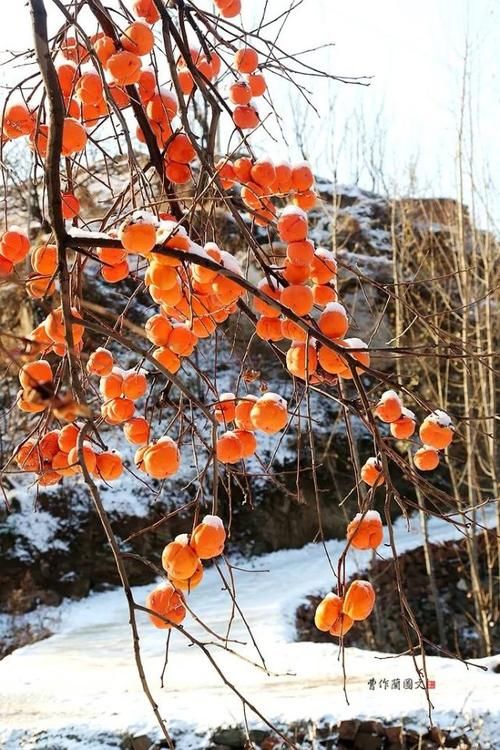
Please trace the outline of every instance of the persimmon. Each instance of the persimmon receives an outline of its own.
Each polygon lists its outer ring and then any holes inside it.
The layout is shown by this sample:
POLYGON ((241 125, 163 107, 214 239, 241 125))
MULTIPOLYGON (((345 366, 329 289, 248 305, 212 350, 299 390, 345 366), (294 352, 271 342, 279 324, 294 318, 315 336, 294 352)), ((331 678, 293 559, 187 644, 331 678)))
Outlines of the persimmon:
POLYGON ((189 356, 193 352, 198 340, 196 335, 186 326, 182 325, 174 325, 169 335, 167 345, 170 350, 179 356, 189 356))
POLYGON ((53 456, 51 464, 53 470, 57 472, 61 477, 66 477, 73 476, 78 473, 79 467, 74 465, 70 465, 68 459, 68 453, 58 450, 58 452, 53 456))
POLYGON ((23 389, 33 388, 53 381, 53 375, 51 366, 48 360, 40 359, 36 361, 27 363, 22 366, 19 372, 19 378, 20 384, 23 389))
POLYGON ((136 212, 127 220, 121 226, 119 232, 119 239, 125 249, 130 253, 137 253, 143 255, 147 255, 152 250, 156 243, 156 223, 154 217, 144 212, 136 212))
POLYGON ((148 319, 145 326, 145 333, 148 340, 156 346, 167 346, 169 336, 172 330, 172 325, 168 319, 162 314, 156 314, 148 319))
POLYGON ((223 188, 227 190, 232 187, 235 183, 236 179, 236 175, 233 164, 229 161, 222 159, 215 164, 215 168, 217 172, 218 176, 223 188))
POLYGON ((250 418, 254 428, 259 430, 268 434, 273 434, 278 432, 286 426, 288 422, 288 409, 286 399, 275 393, 267 392, 254 403, 250 411, 250 418))
POLYGON ((170 582, 164 582, 148 594, 145 604, 148 609, 160 615, 160 617, 150 614, 148 615, 151 622, 156 628, 163 629, 169 629, 174 625, 178 625, 185 619, 186 611, 182 595, 170 582))
POLYGON ((0 254, 14 264, 22 262, 29 253, 30 245, 29 239, 25 233, 16 228, 7 231, 2 235, 0 245, 0 254))
POLYGON ((101 395, 107 400, 119 397, 122 395, 123 381, 123 371, 119 368, 113 367, 112 372, 108 375, 100 378, 99 388, 101 395))
POLYGON ((234 430, 234 433, 240 442, 241 446, 241 456, 243 459, 251 457, 255 452, 257 448, 257 441, 253 431, 253 425, 251 430, 246 430, 238 429, 234 430))
POLYGON ((127 260, 124 261, 112 266, 103 266, 100 271, 102 278, 109 283, 117 283, 122 280, 126 278, 129 274, 129 266, 127 260))
POLYGON ((431 446, 425 445, 416 451, 413 457, 414 463, 417 469, 421 471, 432 471, 438 467, 440 459, 438 450, 431 446))
POLYGON ((368 581, 360 580, 355 580, 350 585, 345 595, 343 605, 343 613, 355 621, 365 620, 372 612, 375 602, 375 592, 372 585, 368 581))
POLYGON ((61 476, 58 472, 51 470, 44 470, 42 474, 38 477, 38 484, 41 486, 51 486, 56 484, 61 481, 61 476))
POLYGON ((221 15, 225 18, 233 18, 238 15, 241 11, 241 0, 231 0, 226 4, 224 4, 222 8, 221 0, 216 0, 216 4, 220 11, 221 15))
POLYGON ((257 184, 264 188, 269 188, 276 178, 276 172, 272 160, 268 157, 262 157, 257 159, 253 165, 251 171, 251 179, 257 184))
POLYGON ((156 89, 156 76, 154 70, 146 68, 141 71, 138 86, 139 97, 142 103, 145 104, 151 100, 155 93, 156 89))
POLYGON ((203 578, 204 572, 203 566, 200 560, 196 569, 194 573, 190 578, 186 579, 181 579, 171 578, 169 579, 172 584, 177 590, 190 592, 196 588, 201 582, 203 578))
POLYGON ((352 547, 362 550, 371 549, 377 549, 383 541, 383 527, 380 515, 376 510, 370 510, 365 513, 358 513, 348 525, 346 535, 352 547))
POLYGON ((122 391, 124 396, 132 400, 140 399, 146 392, 147 388, 147 380, 145 374, 134 370, 125 371, 123 378, 122 391))
POLYGON ((131 419, 135 411, 135 406, 133 400, 125 396, 121 396, 109 400, 103 405, 104 413, 109 421, 114 424, 121 424, 131 419))
MULTIPOLYGON (((45 329, 49 337, 56 343, 65 343, 65 325, 62 308, 58 307, 49 314, 45 321, 45 329)), ((74 344, 78 344, 82 340, 84 331, 84 326, 77 323, 71 323, 71 327, 74 344)), ((82 319, 80 313, 75 308, 71 308, 71 316, 82 319)))
POLYGON ((121 87, 137 84, 140 78, 142 65, 140 57, 135 53, 124 50, 116 53, 110 56, 107 61, 106 68, 114 82, 121 87))
POLYGON ((234 420, 236 427, 242 430, 251 431, 255 429, 254 425, 251 419, 251 410, 257 399, 257 397, 253 395, 247 394, 246 396, 238 400, 235 407, 234 420))
POLYGON ((70 156, 73 154, 83 151, 87 143, 87 134, 84 127, 75 119, 70 117, 66 117, 63 122, 62 141, 62 145, 61 152, 63 156, 70 156))
POLYGON ((402 411, 402 405, 401 400, 394 390, 387 390, 382 395, 375 409, 375 415, 382 421, 386 423, 394 422, 401 417, 402 411))
POLYGON ((280 301, 282 304, 291 310, 297 315, 302 316, 309 314, 311 312, 314 302, 312 292, 309 286, 301 285, 296 285, 292 284, 282 290, 280 301))
POLYGON ((150 428, 146 419, 142 417, 133 417, 124 424, 123 428, 124 436, 129 443, 136 445, 142 445, 148 442, 150 434, 150 428))
POLYGON ((196 152, 191 142, 191 141, 185 133, 177 133, 168 144, 166 152, 168 159, 175 162, 186 164, 192 161, 196 157, 196 152))
POLYGON ((178 109, 178 105, 176 97, 172 92, 165 88, 161 88, 150 100, 147 104, 146 111, 150 120, 157 123, 162 123, 171 121, 177 113, 178 109))
POLYGON ((238 80, 230 85, 228 93, 230 101, 234 104, 239 105, 249 105, 253 95, 250 85, 245 80, 238 80))
POLYGON ((284 269, 282 272, 283 278, 290 284, 294 285, 299 284, 303 284, 310 279, 311 267, 307 265, 300 265, 290 262, 288 258, 285 261, 284 269))
POLYGON ((119 110, 124 109, 130 106, 130 98, 125 89, 119 86, 114 83, 110 83, 108 87, 110 95, 114 103, 119 110))
POLYGON ((33 472, 38 472, 41 468, 41 457, 36 442, 33 440, 26 440, 23 444, 18 447, 15 454, 15 459, 18 466, 26 471, 33 472))
POLYGON ((41 124, 36 126, 34 130, 30 133, 29 140, 30 148, 38 153, 38 154, 42 159, 46 157, 48 146, 48 137, 49 131, 48 126, 44 124, 41 124))
POLYGON ((283 242, 291 243, 292 242, 303 241, 307 238, 308 224, 307 217, 304 211, 296 206, 288 205, 283 210, 278 220, 277 227, 280 238, 283 242))
POLYGON ((58 442, 60 431, 58 430, 51 430, 42 437, 39 443, 39 450, 42 458, 47 461, 51 461, 59 450, 58 442))
POLYGON ((254 72, 258 65, 258 53, 252 48, 248 47, 244 47, 237 50, 234 56, 234 67, 239 73, 250 74, 254 72))
POLYGON ((214 406, 214 417, 218 423, 227 425, 235 419, 236 409, 236 398, 234 393, 230 392, 220 394, 218 402, 214 406))
POLYGON ((383 475, 383 470, 381 462, 376 457, 369 457, 362 467, 360 472, 362 480, 371 487, 375 487, 383 485, 385 483, 385 479, 383 475))
POLYGON ((332 302, 336 302, 338 298, 335 288, 328 285, 324 285, 314 284, 312 288, 313 297, 315 305, 323 307, 332 302))
POLYGON ((52 295, 55 291, 55 284, 50 276, 30 276, 26 282, 26 287, 28 295, 32 298, 38 299, 52 295))
POLYGON ((80 212, 80 202, 78 198, 72 193, 63 193, 61 196, 63 217, 68 220, 75 218, 80 212))
POLYGON ((316 193, 312 190, 305 190, 307 191, 299 192, 295 193, 292 198, 292 203, 307 212, 313 209, 316 205, 318 197, 316 193))
POLYGON ((82 74, 80 78, 77 80, 75 88, 75 96, 82 102, 88 104, 92 104, 103 98, 103 85, 99 74, 93 71, 89 71, 82 74))
POLYGON ((58 438, 58 443, 60 451, 67 454, 76 446, 80 430, 76 424, 66 424, 60 431, 58 438))
POLYGON ((180 369, 181 363, 180 357, 165 346, 160 346, 154 351, 152 356, 170 373, 175 374, 180 369))
POLYGON ((251 104, 247 105, 240 105, 236 106, 233 112, 233 120, 235 125, 242 130, 248 130, 257 128, 260 122, 259 114, 255 108, 251 104))
POLYGON ((116 45, 112 38, 101 32, 100 32, 92 38, 92 42, 95 54, 103 66, 105 67, 110 57, 116 53, 116 45))
POLYGON ((286 363, 288 371, 295 377, 306 380, 316 372, 318 363, 316 347, 312 344, 299 341, 294 341, 288 350, 286 356, 286 363))
POLYGON ((47 408, 47 404, 43 401, 37 401, 31 398, 29 392, 21 390, 17 393, 16 400, 16 404, 18 408, 22 411, 29 413, 38 413, 43 411, 47 408))
POLYGON ((96 454, 96 472, 104 481, 112 481, 117 479, 123 474, 123 463, 121 457, 118 453, 111 451, 103 451, 103 452, 96 454))
POLYGON ((251 171, 253 163, 251 159, 247 157, 241 157, 234 161, 233 166, 234 172, 237 179, 240 183, 246 183, 250 181, 251 175, 251 171))
POLYGON ((302 266, 310 266, 311 263, 314 257, 314 243, 310 240, 306 240, 289 243, 286 250, 286 254, 289 261, 294 264, 302 266))
POLYGON ((271 187, 272 192, 280 195, 284 195, 290 192, 292 188, 291 183, 291 167, 289 163, 285 161, 280 161, 275 163, 275 179, 271 187))
POLYGON ((281 318, 261 316, 257 322, 255 328, 256 334, 262 339, 266 341, 279 341, 283 338, 281 322, 281 318))
POLYGON ((88 57, 88 52, 85 46, 74 37, 67 34, 61 43, 60 48, 61 54, 68 60, 78 63, 84 62, 88 57))
POLYGON ((189 543, 189 539, 187 534, 180 534, 171 542, 164 547, 162 554, 162 566, 168 576, 175 579, 186 580, 193 576, 199 564, 199 557, 195 550, 189 543))
POLYGON ((158 479, 166 478, 173 475, 178 471, 180 464, 180 453, 176 442, 168 436, 159 439, 156 443, 148 445, 143 456, 145 471, 151 476, 158 479))
POLYGON ((134 0, 132 6, 132 10, 135 15, 144 19, 148 23, 152 25, 153 24, 160 20, 160 15, 155 5, 154 0, 134 0))
MULTIPOLYGON (((281 313, 280 309, 262 300, 259 297, 253 296, 253 307, 255 311, 266 317, 280 317, 281 313)), ((274 300, 279 301, 281 296, 281 291, 278 287, 275 281, 270 282, 264 279, 258 283, 257 287, 261 292, 274 300)))
POLYGON ((2 131, 5 136, 10 139, 15 139, 24 135, 31 135, 35 128, 35 120, 32 113, 24 103, 7 103, 3 112, 2 127, 2 131))
POLYGON ((267 84, 265 78, 263 74, 255 72, 247 76, 247 83, 250 89, 251 93, 253 97, 258 97, 263 96, 267 89, 267 84))
MULTIPOLYGON (((96 455, 91 445, 88 441, 85 441, 82 446, 83 460, 86 467, 89 473, 94 473, 96 466, 96 455)), ((68 454, 68 466, 76 465, 77 471, 81 470, 80 462, 78 452, 78 447, 76 446, 71 448, 68 454)))
POLYGON ((0 254, 0 279, 8 276, 13 272, 14 266, 12 262, 0 254))
POLYGON ((180 88, 183 94, 186 96, 190 95, 193 91, 195 87, 195 83, 192 75, 190 71, 186 69, 182 69, 177 71, 177 75, 180 88))
POLYGON ((410 410, 404 407, 402 409, 401 416, 395 421, 390 423, 390 429, 392 436, 400 440, 409 438, 414 434, 416 427, 416 421, 415 414, 410 410))
MULTIPOLYGON (((367 344, 362 339, 355 337, 343 339, 342 343, 347 349, 354 350, 350 352, 351 357, 361 363, 365 367, 370 367, 370 355, 368 351, 362 351, 368 349, 367 344)), ((353 372, 346 359, 346 365, 345 369, 339 372, 340 377, 344 379, 353 379, 353 372)), ((356 367, 355 370, 358 373, 363 372, 363 367, 356 367)))
POLYGON ((222 554, 226 538, 226 533, 221 517, 214 515, 206 515, 203 519, 194 529, 191 536, 190 544, 201 561, 202 560, 211 559, 222 554))
POLYGON ((243 446, 237 434, 233 431, 227 431, 218 438, 216 444, 215 448, 217 459, 222 463, 228 463, 232 464, 237 463, 243 458, 243 446))
POLYGON ((348 616, 342 612, 343 600, 344 599, 333 593, 328 593, 318 605, 315 611, 315 624, 317 628, 323 632, 328 632, 332 635, 337 636, 342 636, 348 632, 353 624, 353 620, 348 616))
POLYGON ((419 430, 419 434, 420 438, 425 445, 430 446, 438 450, 446 449, 451 443, 453 439, 454 433, 452 422, 447 413, 441 410, 435 410, 423 420, 419 430))
POLYGON ((120 39, 121 44, 123 49, 127 51, 135 54, 141 57, 147 55, 153 50, 154 44, 154 36, 149 26, 141 21, 135 21, 126 28, 120 39))
POLYGON ((343 305, 337 302, 333 302, 328 304, 324 309, 318 320, 318 326, 323 333, 330 338, 335 339, 339 339, 343 338, 349 326, 346 309, 343 305))
POLYGON ((81 119, 85 126, 90 127, 96 124, 104 118, 108 116, 109 110, 107 102, 102 98, 90 103, 82 102, 81 105, 81 119))
POLYGON ((281 322, 281 328, 282 336, 292 341, 305 342, 307 338, 307 332, 296 323, 288 318, 284 318, 281 322))
POLYGON ((302 162, 302 163, 292 166, 291 175, 291 183, 292 189, 298 192, 303 192, 309 190, 312 186, 314 182, 314 177, 311 168, 306 162, 302 162))
POLYGON ((191 168, 188 164, 171 161, 166 163, 165 170, 165 175, 172 183, 182 185, 186 184, 191 180, 192 176, 191 168))
POLYGON ((96 248, 96 253, 100 260, 104 263, 109 265, 114 266, 121 264, 127 257, 127 251, 121 248, 104 247, 102 248, 96 248))
POLYGON ((98 347, 95 351, 90 354, 86 367, 88 373, 103 376, 111 375, 114 363, 112 353, 102 347, 98 347))
POLYGON ((314 257, 311 264, 311 272, 310 276, 313 283, 318 284, 327 284, 334 278, 337 272, 337 264, 334 256, 332 252, 324 248, 317 248, 314 253, 314 257))

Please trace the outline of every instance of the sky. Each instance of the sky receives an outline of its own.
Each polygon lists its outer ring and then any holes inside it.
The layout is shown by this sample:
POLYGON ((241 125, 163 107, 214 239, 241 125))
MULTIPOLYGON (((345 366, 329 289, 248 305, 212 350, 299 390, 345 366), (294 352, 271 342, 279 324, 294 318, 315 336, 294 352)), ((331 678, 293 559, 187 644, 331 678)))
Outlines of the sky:
MULTIPOLYGON (((477 188, 476 207, 480 224, 500 223, 498 124, 500 120, 500 57, 497 52, 500 39, 500 0, 378 0, 302 0, 297 6, 289 15, 279 37, 280 47, 292 55, 328 43, 329 47, 300 56, 305 62, 337 75, 370 77, 370 86, 350 85, 318 78, 294 76, 294 81, 307 88, 318 115, 306 103, 295 86, 285 85, 279 76, 269 76, 270 90, 277 109, 282 112, 281 129, 269 119, 269 130, 276 140, 262 136, 259 143, 262 149, 280 157, 307 155, 320 174, 343 183, 357 182, 361 187, 394 194, 458 196, 457 158, 461 100, 465 74, 465 173, 469 171, 471 131, 473 135, 474 180, 477 188), (297 145, 297 132, 303 148, 297 145)), ((0 49, 25 49, 30 43, 30 25, 27 7, 19 1, 19 12, 3 18, 0 27, 0 49)), ((267 6, 267 19, 277 16, 291 5, 289 0, 243 0, 243 21, 248 29, 267 6)), ((469 178, 465 179, 465 202, 472 203, 469 178)), ((272 39, 281 21, 265 30, 272 39)), ((209 0, 199 0, 200 6, 209 7, 209 0)))

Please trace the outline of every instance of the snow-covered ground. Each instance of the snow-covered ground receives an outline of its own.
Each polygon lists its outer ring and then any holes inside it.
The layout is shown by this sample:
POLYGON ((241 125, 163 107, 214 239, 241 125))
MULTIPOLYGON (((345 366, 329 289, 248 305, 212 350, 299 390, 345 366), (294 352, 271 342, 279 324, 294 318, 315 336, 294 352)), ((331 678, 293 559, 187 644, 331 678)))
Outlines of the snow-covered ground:
MULTIPOLYGON (((404 679, 417 679, 411 657, 393 657, 348 647, 346 654, 348 705, 343 694, 342 666, 336 645, 294 642, 294 611, 305 595, 329 590, 334 582, 322 545, 309 545, 301 549, 276 552, 242 563, 246 572, 234 570, 238 600, 266 660, 270 675, 213 645, 209 650, 231 682, 268 718, 276 720, 318 719, 327 716, 336 721, 356 716, 410 721, 423 727, 428 723, 424 690, 404 686, 404 679), (392 681, 400 679, 399 690, 392 681), (375 679, 374 690, 368 683, 375 679)), ((84 600, 63 606, 56 634, 46 640, 14 652, 0 663, 0 746, 6 750, 45 748, 54 743, 68 750, 106 750, 116 746, 109 737, 123 732, 156 734, 154 721, 136 674, 125 600, 120 590, 92 595, 84 600)), ((183 729, 184 747, 193 746, 194 731, 203 734, 212 727, 243 722, 242 702, 223 684, 204 654, 179 632, 173 632, 164 688, 160 690, 160 675, 164 661, 165 633, 150 626, 146 616, 139 613, 141 648, 148 679, 163 716, 176 734, 183 729)), ((491 671, 497 658, 477 660, 487 671, 449 659, 431 657, 427 659, 428 678, 436 683, 431 691, 435 723, 466 731, 471 736, 480 738, 482 748, 495 747, 500 735, 500 675, 491 671)), ((200 587, 189 598, 190 607, 215 633, 225 636, 232 603, 215 569, 208 570, 200 587)), ((401 518, 396 525, 397 547, 402 551, 422 544, 417 518, 409 529, 401 518)), ((240 617, 236 616, 230 636, 248 644, 230 646, 254 661, 259 661, 240 617)), ((429 526, 433 542, 459 537, 461 532, 449 524, 432 519, 429 526)), ((349 553, 348 575, 367 566, 368 554, 353 551, 349 553)), ((188 616, 185 629, 206 642, 215 640, 188 616)), ((333 540, 326 545, 334 560, 344 544, 333 540)), ((143 603, 149 586, 134 589, 136 601, 143 603)), ((485 513, 485 524, 492 524, 492 513, 485 513)), ((390 556, 389 548, 383 546, 381 555, 390 556)))

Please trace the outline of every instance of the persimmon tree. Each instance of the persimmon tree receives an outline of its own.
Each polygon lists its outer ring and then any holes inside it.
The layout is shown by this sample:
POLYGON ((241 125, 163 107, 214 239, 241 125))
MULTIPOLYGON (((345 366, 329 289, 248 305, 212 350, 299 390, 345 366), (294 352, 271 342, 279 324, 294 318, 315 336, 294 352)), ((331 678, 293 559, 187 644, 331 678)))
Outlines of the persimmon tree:
MULTIPOLYGON (((220 516, 219 487, 238 477, 248 458, 259 452, 260 435, 275 436, 298 428, 296 413, 309 422, 310 449, 314 457, 314 432, 308 403, 310 394, 338 403, 350 437, 350 418, 356 417, 372 437, 373 455, 361 467, 354 440, 349 440, 359 512, 347 527, 345 552, 331 567, 334 590, 317 607, 316 626, 343 642, 344 633, 371 615, 377 593, 369 581, 356 580, 346 587, 345 560, 351 548, 377 550, 387 525, 390 546, 397 562, 391 515, 396 505, 404 515, 417 506, 397 490, 392 477, 395 469, 426 498, 426 513, 443 517, 454 508, 447 494, 434 486, 427 474, 437 467, 455 434, 451 418, 374 363, 381 352, 367 344, 368 332, 352 331, 352 320, 337 291, 338 262, 332 249, 317 247, 310 237, 308 212, 318 204, 312 168, 308 163, 291 164, 255 154, 268 118, 277 117, 268 90, 269 77, 277 75, 301 91, 297 77, 330 75, 289 56, 265 33, 270 21, 245 30, 239 25, 240 0, 217 0, 215 13, 183 0, 135 0, 107 8, 98 0, 30 0, 36 72, 10 89, 2 108, 2 150, 6 153, 13 143, 31 153, 32 169, 43 176, 44 209, 51 228, 49 239, 31 242, 24 228, 10 225, 8 200, 0 249, 0 273, 5 283, 14 281, 43 306, 45 317, 26 340, 2 330, 2 350, 21 385, 14 406, 29 416, 29 431, 15 447, 2 472, 30 474, 35 487, 84 480, 110 546, 128 602, 136 661, 141 681, 164 735, 169 736, 142 669, 136 612, 146 610, 154 627, 177 631, 203 651, 228 686, 264 721, 265 717, 226 678, 208 647, 188 632, 189 592, 203 584, 203 562, 222 557, 231 520, 220 516), (113 430, 135 449, 133 476, 143 485, 175 476, 187 452, 194 454, 199 492, 189 507, 192 524, 183 535, 166 542, 161 561, 142 559, 165 580, 150 593, 145 604, 135 601, 127 573, 127 557, 114 534, 98 490, 103 483, 120 482, 125 466, 119 451, 106 449, 107 437, 113 430), (260 389, 242 371, 235 393, 220 393, 214 380, 196 364, 196 349, 202 339, 211 340, 238 315, 248 322, 248 346, 255 335, 266 342, 269 359, 279 361, 294 384, 295 404, 291 405, 276 388, 260 389), (102 284, 127 290, 122 311, 96 311, 87 298, 88 281, 98 269, 102 284), (84 178, 106 197, 100 218, 88 218, 76 194, 84 178), (218 235, 220 214, 227 213, 240 234, 242 250, 236 255, 226 250, 218 235), (149 294, 150 306, 140 325, 129 316, 133 299, 139 292, 149 294), (125 156, 129 172, 119 191, 109 175, 115 158, 125 156), (202 399, 189 383, 193 374, 203 381, 207 396, 202 399), (60 28, 50 36, 47 18, 61 21, 60 28), (402 440, 411 448, 412 459, 397 447, 402 440), (380 498, 384 519, 372 506, 380 498), (132 356, 134 367, 121 367, 132 356), (162 409, 170 415, 166 428, 162 409)), ((425 671, 424 639, 405 597, 405 585, 396 562, 394 572, 401 600, 401 621, 417 669, 425 671)), ((421 357, 427 353, 390 347, 382 355, 421 357)), ((322 539, 321 502, 317 497, 318 533, 322 539)))

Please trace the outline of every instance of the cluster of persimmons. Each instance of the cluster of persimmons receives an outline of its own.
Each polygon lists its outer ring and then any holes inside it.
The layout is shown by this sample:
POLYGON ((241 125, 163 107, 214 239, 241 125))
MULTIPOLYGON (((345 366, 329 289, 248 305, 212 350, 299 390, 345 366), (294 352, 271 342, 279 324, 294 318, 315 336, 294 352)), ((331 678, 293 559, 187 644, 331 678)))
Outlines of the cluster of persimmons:
MULTIPOLYGON (((212 167, 218 199, 225 190, 237 189, 253 223, 279 235, 273 265, 265 266, 251 296, 253 312, 243 305, 248 284, 238 259, 214 242, 194 243, 183 222, 145 201, 126 214, 114 216, 104 236, 101 232, 84 265, 97 261, 102 279, 108 284, 118 284, 129 277, 131 257, 155 308, 144 323, 144 337, 151 345, 150 355, 161 370, 174 377, 202 340, 209 337, 234 313, 244 307, 249 316, 256 314, 256 335, 273 346, 282 341, 286 343, 285 365, 291 376, 313 386, 353 380, 370 368, 369 346, 360 338, 348 335, 351 319, 336 290, 337 263, 331 250, 316 246, 310 235, 308 213, 318 202, 312 169, 307 163, 274 162, 270 157, 223 156, 212 167)), ((125 371, 104 346, 84 354, 84 325, 77 293, 48 307, 47 299, 57 294, 57 280, 61 278, 61 259, 54 240, 32 245, 26 232, 12 225, 0 237, 0 277, 19 276, 24 264, 31 264, 24 284, 30 298, 43 300, 45 317, 29 336, 36 358, 20 367, 17 405, 23 412, 41 415, 39 424, 16 450, 15 459, 21 471, 33 473, 39 486, 52 485, 83 470, 107 482, 119 479, 125 468, 119 451, 105 449, 94 427, 118 428, 135 451, 134 466, 153 479, 163 480, 176 474, 181 464, 180 446, 169 434, 153 440, 150 422, 138 412, 149 389, 148 371, 142 362, 125 371), (98 399, 100 416, 84 429, 75 399, 55 408, 62 381, 69 368, 63 364, 67 354, 93 404, 98 399)), ((114 116, 126 127, 121 110, 142 108, 134 136, 142 143, 156 142, 161 157, 159 171, 172 187, 195 181, 199 146, 182 117, 198 92, 218 91, 219 79, 230 77, 223 100, 243 141, 262 122, 255 102, 266 94, 265 65, 253 47, 230 44, 231 63, 204 42, 203 49, 189 48, 172 62, 173 83, 161 86, 153 49, 158 40, 152 27, 161 17, 153 0, 135 0, 130 6, 136 18, 111 37, 101 31, 90 37, 64 35, 55 56, 55 69, 64 110, 61 153, 66 165, 61 203, 62 217, 76 227, 86 219, 73 185, 94 128, 114 116), (145 66, 145 58, 151 55, 153 68, 145 66)), ((223 553, 226 534, 221 518, 207 515, 191 532, 177 537, 163 550, 162 564, 168 579, 148 595, 152 624, 163 629, 180 624, 186 615, 184 594, 202 582, 203 562, 223 553)), ((257 433, 274 435, 288 426, 288 404, 280 394, 268 391, 262 395, 219 393, 211 411, 219 432, 213 443, 214 463, 235 464, 252 456, 257 450, 257 433)), ((317 628, 340 637, 372 611, 376 596, 370 582, 355 580, 342 595, 328 594, 316 609, 317 628)), ((45 106, 30 105, 29 100, 6 102, 1 125, 2 144, 23 137, 39 161, 46 162, 50 137, 45 106)), ((433 470, 454 436, 450 418, 438 409, 427 416, 418 429, 422 445, 414 455, 414 465, 421 471, 433 470)), ((384 392, 373 412, 398 440, 410 440, 416 429, 416 417, 392 390, 384 392)), ((370 511, 357 515, 347 528, 348 545, 358 549, 376 549, 384 536, 379 513, 370 511)), ((380 457, 371 457, 361 469, 361 479, 374 488, 386 482, 380 457)), ((241 11, 241 0, 215 0, 222 18, 233 18, 241 11)))
MULTIPOLYGON (((339 595, 332 592, 326 595, 318 605, 315 612, 315 624, 318 629, 324 632, 328 632, 333 636, 342 637, 349 631, 355 622, 367 619, 371 613, 375 604, 376 596, 373 587, 369 581, 356 579, 349 585, 345 594, 339 595)), ((369 510, 364 513, 358 513, 348 525, 347 530, 347 538, 348 546, 360 550, 377 549, 383 540, 383 527, 379 513, 373 510, 369 510)))
POLYGON ((206 515, 190 534, 180 534, 164 548, 162 555, 162 566, 167 576, 168 580, 159 585, 147 595, 146 607, 157 614, 150 614, 150 621, 158 628, 167 629, 182 622, 186 615, 186 610, 183 591, 188 593, 199 585, 204 575, 203 561, 218 557, 223 553, 226 535, 223 523, 220 517, 215 515, 206 515))

